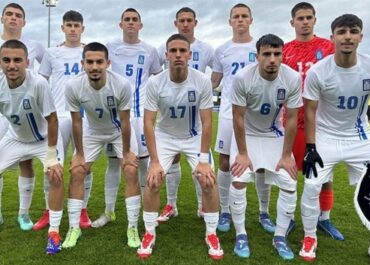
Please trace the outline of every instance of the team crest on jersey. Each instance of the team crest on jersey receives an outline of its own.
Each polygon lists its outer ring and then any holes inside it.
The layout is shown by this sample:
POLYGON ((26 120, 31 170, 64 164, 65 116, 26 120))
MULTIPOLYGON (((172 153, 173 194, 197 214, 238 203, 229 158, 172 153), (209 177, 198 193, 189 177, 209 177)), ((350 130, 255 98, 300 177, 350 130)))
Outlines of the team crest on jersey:
POLYGON ((286 96, 286 89, 282 88, 278 88, 277 91, 277 99, 278 101, 285 100, 286 96))
POLYGON ((145 56, 143 55, 139 55, 138 58, 138 64, 139 64, 143 65, 145 60, 145 56))
POLYGON ((107 96, 107 103, 109 107, 111 107, 115 105, 114 102, 114 97, 112 96, 107 96))
POLYGON ((194 52, 192 53, 193 55, 193 61, 199 61, 199 52, 194 52))
POLYGON ((370 91, 370 79, 364 79, 363 82, 363 91, 370 91))
POLYGON ((249 62, 255 62, 256 58, 256 53, 250 52, 249 55, 249 62))
POLYGON ((23 109, 27 110, 31 109, 31 107, 30 100, 28 99, 23 99, 23 109))
POLYGON ((317 60, 320 60, 324 58, 324 55, 322 50, 320 49, 319 49, 315 51, 315 56, 317 60))
POLYGON ((191 102, 195 102, 196 100, 196 96, 195 91, 188 91, 188 101, 191 102))

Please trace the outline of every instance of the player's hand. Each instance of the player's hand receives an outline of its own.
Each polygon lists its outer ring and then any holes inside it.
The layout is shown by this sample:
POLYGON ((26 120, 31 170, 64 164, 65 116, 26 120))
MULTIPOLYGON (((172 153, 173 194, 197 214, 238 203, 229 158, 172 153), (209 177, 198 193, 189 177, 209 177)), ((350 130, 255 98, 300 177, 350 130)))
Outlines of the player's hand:
POLYGON ((63 167, 58 163, 52 166, 48 167, 47 172, 48 179, 51 181, 63 181, 63 167))
POLYGON ((238 153, 233 164, 231 165, 230 169, 233 176, 239 177, 249 168, 252 172, 253 170, 253 166, 251 161, 247 153, 243 153, 243 154, 238 153))
POLYGON ((297 180, 297 168, 295 160, 290 156, 283 156, 278 162, 278 163, 275 170, 278 171, 282 168, 283 169, 284 169, 288 172, 292 179, 297 180))
POLYGON ((160 188, 162 181, 163 183, 164 177, 164 171, 161 165, 157 162, 150 162, 147 175, 147 186, 148 184, 149 188, 154 189, 160 188))
POLYGON ((122 161, 122 169, 127 166, 132 166, 136 168, 138 167, 138 159, 136 155, 133 152, 129 151, 128 153, 124 154, 122 161))
POLYGON ((313 173, 314 177, 318 177, 316 166, 317 162, 322 169, 324 166, 323 162, 320 156, 316 150, 316 148, 315 144, 306 144, 306 151, 305 156, 303 162, 302 172, 306 177, 307 178, 311 178, 312 174, 310 173, 313 173))
POLYGON ((210 164, 208 163, 203 163, 199 162, 194 171, 193 174, 198 180, 200 184, 203 189, 212 188, 216 183, 216 177, 214 172, 210 164))
POLYGON ((73 168, 80 166, 82 166, 85 171, 87 172, 87 168, 84 156, 82 155, 75 154, 72 158, 71 162, 70 163, 70 170, 69 168, 70 172, 73 168))

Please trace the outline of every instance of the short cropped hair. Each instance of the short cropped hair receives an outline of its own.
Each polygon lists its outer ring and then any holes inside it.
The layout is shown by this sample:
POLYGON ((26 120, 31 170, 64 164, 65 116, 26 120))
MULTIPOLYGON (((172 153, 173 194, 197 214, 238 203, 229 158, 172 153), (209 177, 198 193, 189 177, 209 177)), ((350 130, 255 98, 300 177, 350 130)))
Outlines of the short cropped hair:
POLYGON ((181 34, 174 34, 170 36, 166 42, 166 49, 168 49, 168 46, 169 42, 173 41, 174 40, 182 40, 188 43, 188 44, 190 48, 190 43, 188 39, 184 36, 181 34))
POLYGON ((71 11, 68 11, 64 14, 62 19, 63 21, 63 23, 69 21, 77 22, 81 22, 82 25, 83 23, 83 16, 78 12, 73 10, 69 10, 71 11))
POLYGON ((301 3, 297 3, 292 9, 291 12, 291 16, 293 19, 298 11, 299 10, 303 9, 308 10, 306 9, 312 10, 314 16, 315 14, 316 16, 316 12, 314 7, 311 3, 305 2, 299 2, 301 3))
POLYGON ((239 3, 235 5, 231 8, 230 13, 230 18, 232 14, 232 11, 236 8, 247 8, 249 11, 251 17, 252 15, 251 8, 247 5, 243 3, 239 3))
POLYGON ((8 40, 3 43, 0 48, 0 53, 4 48, 15 49, 20 49, 24 50, 26 57, 28 57, 28 50, 26 46, 23 42, 19 41, 20 40, 10 39, 12 40, 8 40))
POLYGON ((351 28, 357 26, 362 30, 363 28, 363 23, 361 19, 355 15, 353 14, 343 14, 335 19, 331 24, 331 29, 333 34, 334 32, 334 30, 339 27, 347 27, 351 28))
POLYGON ((140 14, 136 9, 132 8, 127 8, 127 9, 123 11, 121 17, 121 21, 123 18, 125 13, 128 12, 133 12, 137 14, 138 14, 139 19, 141 22, 141 18, 140 14))
POLYGON ((98 42, 92 42, 84 46, 83 52, 82 54, 82 58, 85 59, 86 52, 91 51, 99 51, 104 52, 105 56, 105 57, 108 61, 108 50, 105 45, 102 44, 98 42))
POLYGON ((2 15, 6 14, 5 13, 5 10, 8 8, 13 8, 21 10, 21 11, 23 15, 23 19, 25 19, 25 11, 22 6, 16 3, 10 3, 8 4, 4 7, 2 11, 2 15))
POLYGON ((196 16, 196 14, 194 10, 188 7, 183 7, 177 11, 176 14, 176 20, 181 13, 189 12, 193 14, 195 20, 196 16))
POLYGON ((256 46, 257 52, 259 55, 260 49, 263 46, 269 46, 274 48, 283 47, 284 45, 284 44, 283 40, 279 37, 273 34, 266 34, 268 35, 264 35, 257 41, 256 46))

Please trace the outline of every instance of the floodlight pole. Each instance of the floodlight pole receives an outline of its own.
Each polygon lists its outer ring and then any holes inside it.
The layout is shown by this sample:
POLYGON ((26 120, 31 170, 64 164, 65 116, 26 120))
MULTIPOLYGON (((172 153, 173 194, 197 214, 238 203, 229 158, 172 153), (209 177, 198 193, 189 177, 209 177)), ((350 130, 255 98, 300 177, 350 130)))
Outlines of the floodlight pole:
POLYGON ((48 47, 50 47, 51 30, 51 7, 55 7, 58 1, 59 0, 43 0, 42 4, 44 4, 47 8, 48 6, 48 47))

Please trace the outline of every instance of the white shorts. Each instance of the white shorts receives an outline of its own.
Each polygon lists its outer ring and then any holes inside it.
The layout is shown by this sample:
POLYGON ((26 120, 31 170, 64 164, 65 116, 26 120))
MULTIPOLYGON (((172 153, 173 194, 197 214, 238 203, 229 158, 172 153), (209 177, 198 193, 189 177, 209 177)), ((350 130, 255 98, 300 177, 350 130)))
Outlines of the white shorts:
MULTIPOLYGON (((133 153, 137 156, 138 156, 138 145, 136 139, 135 131, 133 129, 131 124, 131 131, 130 144, 130 148, 133 153)), ((113 147, 113 143, 107 143, 105 147, 105 152, 107 157, 118 157, 117 153, 115 152, 115 148, 113 147)), ((121 152, 122 154, 122 149, 121 152)))
POLYGON ((132 117, 131 120, 131 130, 135 132, 136 140, 138 148, 138 156, 141 157, 145 157, 149 156, 145 139, 143 117, 132 117))
POLYGON ((230 155, 231 141, 233 134, 233 120, 231 119, 219 118, 218 125, 217 136, 215 144, 215 151, 222 154, 229 155, 230 155))
MULTIPOLYGON (((121 132, 117 132, 112 134, 103 134, 92 131, 86 128, 83 133, 83 145, 85 160, 87 162, 92 162, 96 161, 99 157, 101 151, 106 145, 106 150, 107 156, 112 156, 120 158, 124 157, 123 156, 123 151, 122 136, 121 132)), ((131 145, 131 151, 137 155, 136 145, 131 145)), ((136 137, 131 137, 131 144, 133 139, 136 137)))
POLYGON ((365 163, 370 160, 370 140, 347 140, 329 139, 326 135, 318 134, 316 136, 316 148, 324 163, 324 168, 322 168, 316 164, 316 168, 318 173, 318 178, 313 177, 304 179, 306 183, 315 184, 322 184, 333 180, 333 169, 335 165, 342 161, 347 164, 350 185, 355 185, 359 180, 362 175, 365 168, 365 163))
MULTIPOLYGON (((284 137, 272 138, 274 137, 258 137, 246 135, 246 140, 248 155, 252 163, 254 171, 252 171, 248 168, 240 177, 233 176, 232 182, 250 182, 254 181, 255 173, 258 169, 265 169, 265 184, 275 185, 281 189, 292 191, 296 190, 297 181, 292 178, 286 170, 282 169, 275 171, 275 169, 281 157, 284 143, 284 137)), ((238 150, 235 138, 233 135, 232 140, 230 154, 230 166, 234 163, 236 155, 238 154, 238 150)))
MULTIPOLYGON (((27 143, 20 142, 14 139, 7 136, 4 136, 0 141, 0 174, 10 167, 14 167, 16 165, 21 161, 37 158, 44 164, 45 162, 48 143, 47 138, 45 140, 37 142, 27 143)), ((62 142, 60 134, 58 134, 57 154, 59 163, 63 166, 64 158, 64 154, 62 142)))
MULTIPOLYGON (((155 134, 156 140, 156 145, 159 162, 163 169, 165 174, 166 174, 171 166, 174 159, 176 155, 182 153, 186 158, 193 172, 198 164, 199 162, 199 156, 201 145, 201 135, 196 136, 184 139, 174 137, 166 133, 156 130, 155 134)), ((209 152, 209 161, 213 169, 214 165, 213 158, 211 152, 209 152)))
POLYGON ((6 117, 0 114, 0 139, 2 139, 6 133, 8 129, 9 125, 9 121, 6 118, 6 117))

